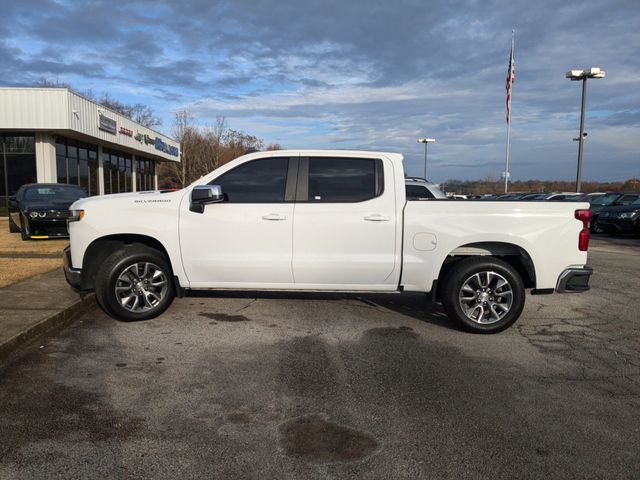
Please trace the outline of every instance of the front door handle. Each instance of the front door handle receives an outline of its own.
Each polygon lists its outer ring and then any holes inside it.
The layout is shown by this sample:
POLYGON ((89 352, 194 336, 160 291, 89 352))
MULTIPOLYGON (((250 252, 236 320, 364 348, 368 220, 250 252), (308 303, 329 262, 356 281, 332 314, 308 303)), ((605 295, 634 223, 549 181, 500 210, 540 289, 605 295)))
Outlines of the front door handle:
POLYGON ((279 221, 286 220, 286 216, 275 213, 272 213, 262 216, 263 221, 264 220, 273 221, 279 221))
POLYGON ((381 222, 390 220, 390 217, 379 214, 374 214, 366 216, 364 218, 365 221, 381 222))

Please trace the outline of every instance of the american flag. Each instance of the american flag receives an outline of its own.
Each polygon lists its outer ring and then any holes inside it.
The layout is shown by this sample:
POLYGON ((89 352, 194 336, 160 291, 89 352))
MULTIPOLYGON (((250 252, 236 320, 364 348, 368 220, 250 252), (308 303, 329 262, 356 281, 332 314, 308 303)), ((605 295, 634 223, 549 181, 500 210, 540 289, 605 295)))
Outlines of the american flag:
POLYGON ((511 92, 512 86, 515 81, 515 63, 513 47, 513 42, 511 48, 508 72, 506 80, 506 120, 508 124, 510 121, 510 108, 511 92))

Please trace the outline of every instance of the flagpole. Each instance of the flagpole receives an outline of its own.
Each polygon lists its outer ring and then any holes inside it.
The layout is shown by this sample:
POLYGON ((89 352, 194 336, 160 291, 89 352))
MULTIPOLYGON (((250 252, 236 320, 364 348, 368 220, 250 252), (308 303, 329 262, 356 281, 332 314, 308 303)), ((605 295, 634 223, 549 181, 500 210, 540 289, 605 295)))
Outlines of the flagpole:
MULTIPOLYGON (((509 91, 508 105, 507 108, 508 112, 507 121, 507 138, 505 156, 504 188, 504 192, 507 193, 508 191, 509 167, 510 143, 510 134, 511 112, 511 100, 513 93, 512 82, 509 91)), ((512 40, 509 78, 509 82, 511 82, 511 69, 513 68, 512 63, 514 59, 515 31, 512 29, 512 40)))

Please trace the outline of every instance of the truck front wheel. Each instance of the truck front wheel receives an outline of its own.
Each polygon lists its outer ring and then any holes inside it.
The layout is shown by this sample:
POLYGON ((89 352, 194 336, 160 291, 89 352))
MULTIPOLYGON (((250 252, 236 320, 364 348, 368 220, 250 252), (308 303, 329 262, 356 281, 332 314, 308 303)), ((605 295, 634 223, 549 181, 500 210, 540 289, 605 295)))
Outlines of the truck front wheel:
POLYGON ((172 279, 171 267, 164 255, 156 250, 143 246, 126 246, 112 254, 103 263, 96 278, 95 287, 98 302, 105 312, 112 317, 124 321, 146 320, 156 317, 165 311, 171 304, 175 296, 175 291, 172 279))
POLYGON ((525 289, 521 278, 516 270, 509 264, 499 259, 491 257, 471 257, 457 263, 448 273, 445 279, 442 291, 442 301, 446 312, 449 317, 460 322, 466 330, 476 333, 496 333, 509 327, 518 319, 524 307, 525 299, 525 289))

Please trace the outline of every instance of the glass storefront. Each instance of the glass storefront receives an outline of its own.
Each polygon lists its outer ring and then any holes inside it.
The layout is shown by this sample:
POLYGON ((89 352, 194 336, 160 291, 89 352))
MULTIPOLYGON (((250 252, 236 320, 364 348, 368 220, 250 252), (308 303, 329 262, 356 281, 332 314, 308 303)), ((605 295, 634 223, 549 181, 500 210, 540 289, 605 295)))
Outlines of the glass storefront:
POLYGON ((2 162, 0 166, 0 216, 7 216, 8 197, 14 195, 20 186, 27 183, 34 183, 37 179, 37 175, 35 149, 35 138, 34 134, 19 133, 2 133, 0 136, 0 161, 2 162))
POLYGON ((137 191, 155 190, 155 162, 150 159, 136 156, 136 183, 137 191))
POLYGON ((104 192, 105 194, 129 192, 133 191, 132 174, 132 155, 127 153, 104 148, 103 153, 104 192))
POLYGON ((98 164, 97 153, 98 149, 96 145, 87 144, 73 140, 60 137, 56 139, 56 154, 57 182, 78 185, 86 191, 88 195, 96 195, 99 193, 98 186, 98 164))
MULTIPOLYGON (((24 184, 37 182, 37 169, 35 132, 0 132, 0 218, 8 215, 8 198, 16 193, 19 187, 24 184)), ((46 182, 53 182, 76 185, 84 189, 88 195, 98 195, 100 191, 99 186, 99 178, 98 145, 91 144, 60 136, 55 136, 56 171, 51 179, 47 178, 46 182)), ((149 191, 155 189, 156 160, 147 157, 134 155, 117 150, 104 148, 102 155, 105 194, 138 191, 149 191), (133 171, 135 171, 135 186, 133 180, 133 171)))

